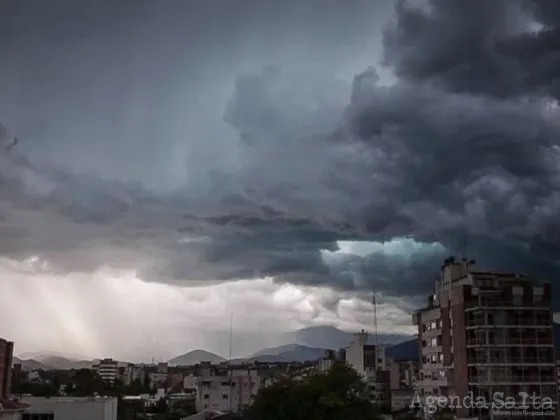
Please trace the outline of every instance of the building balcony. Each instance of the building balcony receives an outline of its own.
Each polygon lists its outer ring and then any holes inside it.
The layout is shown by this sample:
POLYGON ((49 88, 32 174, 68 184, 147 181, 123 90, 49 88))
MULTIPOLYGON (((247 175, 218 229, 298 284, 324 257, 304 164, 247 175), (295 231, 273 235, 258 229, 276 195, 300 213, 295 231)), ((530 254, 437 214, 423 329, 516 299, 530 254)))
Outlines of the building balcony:
POLYGON ((423 363, 422 366, 421 370, 424 371, 428 371, 430 372, 434 370, 441 370, 444 368, 443 363, 438 362, 434 363, 430 362, 425 362, 427 363, 423 363))
POLYGON ((468 364, 501 364, 506 365, 529 364, 535 364, 542 365, 544 364, 552 366, 554 365, 554 360, 542 360, 536 357, 519 357, 499 357, 497 358, 479 357, 468 358, 468 364))
POLYGON ((422 338, 427 340, 428 339, 443 335, 442 334, 442 330, 440 327, 439 329, 435 329, 423 331, 422 334, 422 338))
POLYGON ((426 346, 422 347, 422 354, 427 355, 429 355, 433 353, 441 353, 442 351, 442 347, 441 345, 439 346, 426 346))
POLYGON ((450 380, 447 378, 439 378, 435 379, 427 378, 422 379, 424 380, 420 380, 416 382, 415 386, 421 388, 422 388, 445 387, 450 386, 450 380))
POLYGON ((554 344, 552 338, 543 338, 527 337, 523 338, 513 337, 506 337, 494 338, 489 340, 482 338, 467 338, 467 346, 536 346, 550 346, 554 344))
POLYGON ((479 323, 475 322, 469 322, 466 326, 466 330, 487 329, 501 329, 506 328, 510 329, 517 328, 537 328, 541 329, 546 328, 552 328, 552 323, 540 323, 532 321, 522 322, 511 322, 505 321, 503 322, 487 323, 483 322, 479 323))
POLYGON ((475 385, 478 384, 487 384, 489 383, 496 384, 556 384, 556 378, 553 376, 540 376, 538 375, 528 376, 508 375, 492 376, 479 375, 477 376, 470 376, 468 379, 469 384, 475 385))
POLYGON ((549 302, 537 302, 529 304, 525 303, 516 303, 509 301, 498 300, 490 302, 480 302, 476 300, 475 301, 467 302, 465 304, 465 310, 470 311, 478 309, 493 308, 506 310, 509 309, 513 310, 524 309, 530 310, 533 309, 547 309, 551 306, 549 302))

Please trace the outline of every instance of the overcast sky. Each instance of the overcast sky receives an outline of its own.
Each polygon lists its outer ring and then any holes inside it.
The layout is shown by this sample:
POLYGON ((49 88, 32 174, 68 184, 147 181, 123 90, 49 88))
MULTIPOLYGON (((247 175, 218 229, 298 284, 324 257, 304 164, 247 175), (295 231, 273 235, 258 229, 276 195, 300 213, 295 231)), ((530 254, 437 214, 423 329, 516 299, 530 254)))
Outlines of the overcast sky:
POLYGON ((51 0, 6 0, 0 4, 0 143, 0 335, 17 341, 17 352, 54 350, 85 355, 140 359, 168 357, 199 347, 224 354, 232 311, 237 340, 234 357, 270 344, 282 332, 313 325, 334 325, 347 330, 371 327, 371 291, 377 290, 381 331, 411 333, 410 313, 430 291, 443 257, 466 252, 485 268, 518 270, 555 281, 559 273, 560 147, 560 51, 554 41, 559 34, 560 3, 548 0, 473 0, 394 1, 390 0, 311 0, 283 2, 268 0, 99 1, 51 0))

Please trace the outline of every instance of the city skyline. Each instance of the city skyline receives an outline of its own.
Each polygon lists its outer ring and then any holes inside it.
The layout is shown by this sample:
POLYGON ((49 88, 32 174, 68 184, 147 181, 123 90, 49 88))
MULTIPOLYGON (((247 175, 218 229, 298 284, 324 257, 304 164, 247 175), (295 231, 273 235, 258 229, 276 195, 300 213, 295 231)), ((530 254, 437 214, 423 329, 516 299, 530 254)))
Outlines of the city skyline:
MULTIPOLYGON (((123 1, 113 7, 93 2, 86 7, 69 0, 53 0, 48 7, 36 2, 7 0, 0 11, 0 51, 6 64, 0 67, 0 336, 11 338, 20 352, 48 350, 129 359, 173 356, 197 347, 223 353, 228 342, 230 313, 235 313, 236 357, 267 346, 279 334, 310 326, 331 325, 350 331, 372 326, 371 293, 376 291, 380 332, 413 333, 409 318, 433 287, 442 260, 451 255, 472 257, 484 268, 519 272, 557 284, 559 191, 560 109, 553 48, 546 41, 560 31, 559 6, 537 0, 533 9, 521 8, 521 0, 433 2, 430 12, 415 3, 408 8, 389 0, 306 1, 280 6, 273 0, 239 0, 230 3, 123 1)), ((560 313, 560 298, 553 299, 553 312, 560 313)))

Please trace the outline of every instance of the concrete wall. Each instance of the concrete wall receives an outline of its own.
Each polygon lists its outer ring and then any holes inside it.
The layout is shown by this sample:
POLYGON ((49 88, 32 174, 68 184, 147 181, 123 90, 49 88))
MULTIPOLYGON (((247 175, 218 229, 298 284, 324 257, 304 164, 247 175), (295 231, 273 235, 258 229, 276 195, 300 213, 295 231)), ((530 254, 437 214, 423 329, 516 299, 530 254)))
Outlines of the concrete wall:
POLYGON ((24 397, 21 402, 32 406, 24 411, 27 413, 44 414, 54 413, 56 420, 116 420, 117 416, 117 404, 118 402, 116 398, 66 398, 62 397, 58 398, 24 397))

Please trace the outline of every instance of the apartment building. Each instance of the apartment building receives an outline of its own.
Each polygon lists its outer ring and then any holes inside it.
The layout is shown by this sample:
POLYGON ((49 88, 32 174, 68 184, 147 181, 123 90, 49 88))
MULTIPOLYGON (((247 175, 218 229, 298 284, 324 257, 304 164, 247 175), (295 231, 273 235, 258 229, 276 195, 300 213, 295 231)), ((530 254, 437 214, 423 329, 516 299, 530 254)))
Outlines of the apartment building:
MULTIPOLYGON (((457 260, 452 257, 445 260, 441 270, 441 277, 437 280, 434 295, 430 296, 427 307, 414 314, 413 321, 417 324, 422 356, 420 373, 417 385, 420 395, 427 396, 435 395, 459 398, 462 402, 466 396, 481 397, 490 403, 498 393, 503 393, 504 398, 520 398, 520 392, 552 399, 557 405, 558 398, 553 339, 550 284, 537 282, 521 274, 478 270, 473 260, 457 260)), ((456 410, 457 418, 469 418, 480 419, 493 418, 491 404, 486 408, 476 408, 466 405, 456 410)), ((535 419, 540 417, 528 413, 525 417, 521 415, 516 419, 530 418, 535 419)))
POLYGON ((124 384, 128 386, 129 385, 136 381, 141 381, 139 382, 144 383, 146 375, 143 367, 137 366, 133 364, 128 364, 124 371, 123 380, 124 384))
POLYGON ((560 400, 560 360, 556 360, 556 372, 558 388, 559 402, 560 400))
POLYGON ((103 381, 111 383, 115 381, 119 374, 119 369, 118 362, 112 359, 109 358, 101 360, 97 363, 93 365, 93 370, 96 371, 103 381))
POLYGON ((385 346, 381 344, 368 344, 368 334, 364 330, 355 334, 353 339, 346 349, 345 354, 346 362, 366 379, 370 388, 373 401, 380 404, 390 404, 390 373, 388 369, 388 363, 385 346))
POLYGON ((164 362, 159 362, 157 365, 157 373, 168 375, 169 368, 168 363, 164 362))
POLYGON ((6 340, 0 337, 0 399, 9 399, 10 395, 11 380, 12 374, 13 352, 14 347, 14 343, 6 340))
POLYGON ((168 374, 166 373, 155 372, 151 372, 148 374, 150 386, 153 388, 156 387, 165 387, 167 386, 168 378, 168 374))
POLYGON ((117 420, 118 398, 106 397, 53 397, 49 398, 39 397, 23 397, 21 402, 29 407, 23 411, 21 420, 117 420))
POLYGON ((397 360, 389 359, 390 381, 391 389, 410 389, 414 387, 419 374, 419 360, 397 360))
POLYGON ((338 355, 336 351, 332 350, 327 350, 326 349, 325 354, 322 358, 318 360, 317 365, 317 370, 320 372, 328 372, 334 365, 337 360, 338 355))
POLYGON ((243 409, 251 405, 256 395, 264 382, 257 369, 254 368, 213 366, 207 363, 201 365, 199 374, 196 381, 196 406, 198 411, 210 410, 239 412, 243 409))

